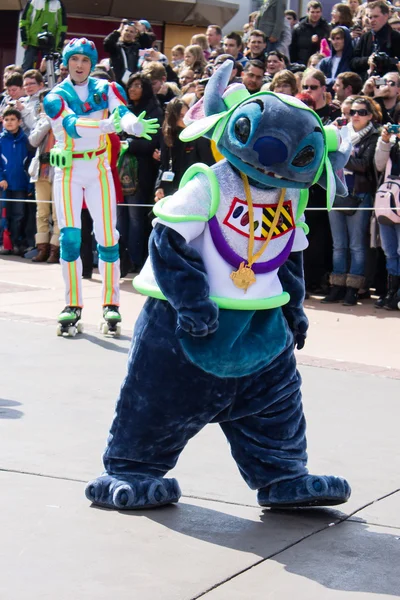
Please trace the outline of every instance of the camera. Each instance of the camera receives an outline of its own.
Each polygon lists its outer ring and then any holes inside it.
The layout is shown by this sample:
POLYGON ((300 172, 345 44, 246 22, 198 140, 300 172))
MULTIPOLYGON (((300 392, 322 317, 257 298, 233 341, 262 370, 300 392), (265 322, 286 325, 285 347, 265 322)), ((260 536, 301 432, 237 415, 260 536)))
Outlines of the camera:
POLYGON ((197 80, 197 83, 205 87, 209 81, 210 78, 208 77, 209 78, 205 78, 197 80))
POLYGON ((375 86, 378 87, 382 86, 387 84, 386 80, 384 78, 380 77, 376 79, 375 80, 375 86))
POLYGON ((387 128, 388 133, 400 134, 400 125, 396 124, 390 124, 387 128))
POLYGON ((397 57, 391 58, 387 53, 383 52, 377 52, 373 54, 373 60, 376 68, 373 75, 383 76, 384 75, 392 70, 397 70, 396 66, 398 61, 397 57))
POLYGON ((350 29, 350 31, 353 31, 362 30, 362 22, 360 21, 355 21, 353 26, 350 29))
POLYGON ((337 125, 341 127, 344 126, 346 126, 348 124, 348 120, 345 118, 337 118, 336 121, 337 125))
POLYGON ((51 53, 55 51, 55 37, 48 29, 48 23, 43 24, 43 29, 37 36, 38 47, 43 54, 47 54, 51 53))

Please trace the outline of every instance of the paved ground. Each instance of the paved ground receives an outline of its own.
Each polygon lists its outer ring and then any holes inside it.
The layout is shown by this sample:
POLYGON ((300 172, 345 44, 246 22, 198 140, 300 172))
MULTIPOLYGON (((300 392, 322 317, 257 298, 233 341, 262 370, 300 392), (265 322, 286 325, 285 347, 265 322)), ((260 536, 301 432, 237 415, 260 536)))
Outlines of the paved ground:
POLYGON ((352 309, 323 307, 314 299, 306 302, 312 327, 305 351, 299 354, 307 419, 311 471, 346 475, 354 487, 350 502, 338 508, 274 512, 260 509, 236 469, 224 437, 217 426, 209 426, 187 446, 173 474, 179 479, 184 495, 179 505, 147 512, 121 513, 92 508, 83 495, 84 483, 101 471, 101 456, 120 383, 124 375, 131 327, 143 302, 127 281, 123 284, 122 303, 125 333, 119 340, 99 336, 95 325, 99 319, 99 279, 84 284, 86 333, 74 339, 56 338, 54 319, 64 304, 60 271, 57 266, 31 264, 22 259, 0 259, 0 491, 0 600, 107 600, 111 597, 170 600, 287 600, 335 600, 391 598, 400 597, 400 457, 399 448, 400 397, 399 314, 378 313, 369 301, 352 309))

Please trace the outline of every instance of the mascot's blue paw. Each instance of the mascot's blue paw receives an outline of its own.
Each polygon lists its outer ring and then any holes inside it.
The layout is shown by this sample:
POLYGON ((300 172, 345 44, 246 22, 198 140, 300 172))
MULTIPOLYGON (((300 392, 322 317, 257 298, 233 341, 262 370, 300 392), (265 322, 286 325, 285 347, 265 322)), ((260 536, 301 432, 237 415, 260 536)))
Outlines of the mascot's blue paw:
POLYGON ((178 325, 184 332, 188 333, 194 337, 204 337, 213 333, 218 329, 218 321, 219 311, 218 306, 213 302, 208 299, 206 300, 198 301, 196 305, 189 308, 181 308, 178 312, 178 325))
POLYGON ((275 508, 290 508, 314 506, 330 506, 345 503, 349 498, 351 494, 351 489, 347 481, 342 478, 331 476, 325 476, 306 475, 292 480, 287 480, 279 482, 258 490, 257 500, 261 506, 275 508))
POLYGON ((179 501, 181 495, 181 491, 178 483, 175 479, 155 478, 138 475, 130 480, 130 482, 110 475, 103 475, 88 483, 85 490, 86 497, 94 504, 104 507, 119 510, 134 510, 152 508, 171 503, 175 503, 179 501))

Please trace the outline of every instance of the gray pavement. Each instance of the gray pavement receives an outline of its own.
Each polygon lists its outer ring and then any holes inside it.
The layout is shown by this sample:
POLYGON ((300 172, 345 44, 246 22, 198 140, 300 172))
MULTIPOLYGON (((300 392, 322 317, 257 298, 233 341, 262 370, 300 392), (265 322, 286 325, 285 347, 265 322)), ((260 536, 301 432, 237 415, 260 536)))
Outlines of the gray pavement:
MULTIPOLYGON (((209 426, 189 443, 172 474, 178 478, 184 495, 179 505, 145 512, 124 513, 92 508, 84 496, 84 483, 101 472, 101 457, 119 388, 124 376, 130 341, 128 331, 121 339, 103 338, 89 322, 84 334, 73 339, 56 338, 54 321, 13 309, 9 299, 7 311, 0 312, 0 567, 0 600, 105 600, 114 597, 144 600, 194 600, 325 599, 329 600, 391 598, 400 597, 400 456, 399 449, 400 405, 400 380, 344 370, 302 366, 304 403, 308 421, 309 463, 311 472, 345 475, 353 486, 351 501, 335 509, 320 509, 276 512, 261 509, 239 474, 218 425, 209 426)), ((13 294, 5 284, 0 293, 13 294)), ((44 293, 43 282, 38 281, 39 294, 44 293)))

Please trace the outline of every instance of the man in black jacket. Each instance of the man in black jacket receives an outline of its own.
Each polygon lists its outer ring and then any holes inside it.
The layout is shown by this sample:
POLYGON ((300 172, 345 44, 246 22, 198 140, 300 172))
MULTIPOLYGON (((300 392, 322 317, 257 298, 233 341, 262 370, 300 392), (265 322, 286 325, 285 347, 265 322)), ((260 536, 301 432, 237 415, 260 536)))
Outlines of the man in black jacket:
POLYGON ((116 81, 122 85, 126 85, 130 75, 138 71, 139 49, 151 48, 151 40, 146 33, 139 34, 134 22, 124 19, 121 24, 118 30, 114 30, 105 38, 103 43, 105 51, 110 54, 110 62, 115 74, 116 81))
POLYGON ((322 18, 322 6, 321 2, 315 1, 310 1, 307 5, 307 17, 301 20, 299 24, 294 27, 292 31, 292 41, 290 47, 290 58, 292 63, 300 63, 306 65, 311 55, 319 51, 321 41, 323 38, 328 39, 330 32, 330 27, 327 21, 322 18))
POLYGON ((354 51, 354 56, 350 64, 353 71, 357 73, 365 80, 369 74, 378 74, 381 76, 390 71, 396 70, 396 60, 391 60, 392 64, 379 73, 379 65, 378 61, 374 60, 376 52, 383 52, 393 59, 400 57, 400 33, 392 29, 388 22, 390 11, 388 4, 383 0, 377 0, 368 4, 367 13, 370 20, 371 30, 361 36, 357 45, 354 51))

